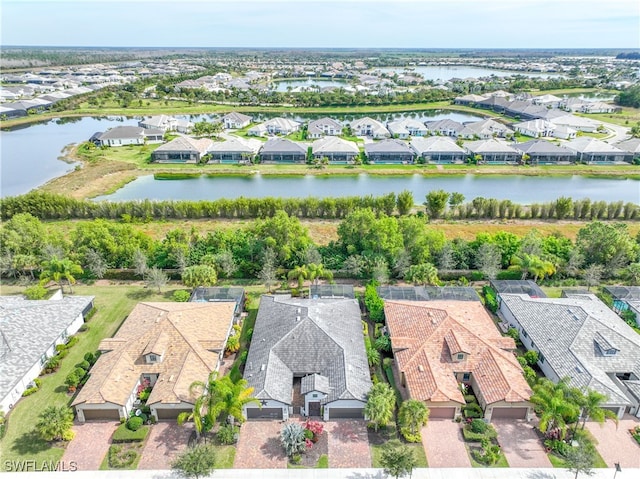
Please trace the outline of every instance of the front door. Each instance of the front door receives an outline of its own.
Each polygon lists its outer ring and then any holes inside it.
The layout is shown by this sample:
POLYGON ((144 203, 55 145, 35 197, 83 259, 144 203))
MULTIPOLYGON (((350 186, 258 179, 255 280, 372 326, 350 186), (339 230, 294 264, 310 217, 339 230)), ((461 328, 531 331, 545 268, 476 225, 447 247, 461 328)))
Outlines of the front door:
POLYGON ((309 402, 309 416, 320 416, 321 406, 320 408, 320 403, 321 402, 318 401, 314 402, 309 402))

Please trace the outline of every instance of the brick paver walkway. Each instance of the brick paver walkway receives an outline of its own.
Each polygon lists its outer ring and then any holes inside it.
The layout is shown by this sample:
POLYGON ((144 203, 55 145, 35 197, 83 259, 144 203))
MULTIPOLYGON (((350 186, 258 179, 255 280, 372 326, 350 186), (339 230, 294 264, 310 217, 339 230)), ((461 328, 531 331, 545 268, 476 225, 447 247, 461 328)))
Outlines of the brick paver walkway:
POLYGON ((78 471, 94 470, 98 470, 101 463, 107 453, 113 433, 120 424, 114 421, 104 422, 91 421, 81 424, 74 424, 73 429, 75 436, 73 440, 68 444, 64 454, 62 460, 66 467, 71 467, 70 462, 75 462, 78 471))
POLYGON ((605 462, 609 467, 613 467, 615 463, 619 463, 622 469, 629 468, 640 468, 640 446, 633 438, 629 432, 629 430, 640 424, 640 419, 634 417, 626 413, 621 421, 620 419, 618 426, 612 421, 608 420, 602 425, 592 421, 588 421, 586 427, 596 439, 598 443, 596 447, 605 462))
POLYGON ((182 426, 178 426, 175 422, 163 421, 151 426, 145 445, 142 451, 138 469, 149 469, 154 470, 167 469, 171 469, 171 463, 176 456, 187 447, 189 438, 193 430, 193 426, 190 422, 182 426))
POLYGON ((467 468, 471 467, 469 458, 462 435, 460 424, 449 420, 435 420, 430 420, 425 428, 423 428, 421 432, 423 444, 429 467, 438 468, 467 468))
POLYGON ((287 468, 287 459, 280 442, 280 433, 283 423, 279 421, 247 421, 242 425, 239 440, 237 446, 234 468, 245 469, 262 469, 287 468))
POLYGON ((365 421, 361 420, 348 420, 336 420, 325 423, 325 430, 328 435, 329 468, 367 468, 371 467, 371 454, 369 446, 368 435, 365 421))
POLYGON ((497 420, 491 421, 498 434, 498 441, 510 467, 527 468, 548 468, 552 467, 542 443, 534 430, 535 422, 530 422, 514 420, 497 420))

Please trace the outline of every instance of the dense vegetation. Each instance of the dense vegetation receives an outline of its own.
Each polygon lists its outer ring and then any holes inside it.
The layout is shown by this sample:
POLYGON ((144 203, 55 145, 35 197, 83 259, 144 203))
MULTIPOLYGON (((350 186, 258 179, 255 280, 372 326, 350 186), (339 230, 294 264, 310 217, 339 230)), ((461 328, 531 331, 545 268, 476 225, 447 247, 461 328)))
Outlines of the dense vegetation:
POLYGON ((640 85, 635 85, 619 93, 615 100, 618 105, 636 108, 640 108, 640 85))

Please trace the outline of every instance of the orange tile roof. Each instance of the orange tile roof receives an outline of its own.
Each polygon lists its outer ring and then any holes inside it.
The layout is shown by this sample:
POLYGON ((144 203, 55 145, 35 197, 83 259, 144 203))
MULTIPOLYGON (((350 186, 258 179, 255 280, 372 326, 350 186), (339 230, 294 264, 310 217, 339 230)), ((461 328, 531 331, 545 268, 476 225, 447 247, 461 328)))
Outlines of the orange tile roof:
POLYGON ((194 400, 189 391, 189 386, 196 380, 205 381, 211 372, 218 368, 218 354, 224 347, 233 318, 235 306, 234 302, 196 303, 138 303, 113 338, 104 339, 98 347, 103 353, 91 371, 91 376, 71 405, 86 403, 99 404, 107 402, 124 406, 142 374, 158 374, 158 379, 146 404, 188 402, 192 404, 194 400), (147 364, 144 356, 151 353, 163 356, 160 362, 147 364))
POLYGON ((385 301, 385 315, 399 372, 404 373, 408 391, 412 398, 437 402, 452 401, 464 403, 464 399, 455 376, 458 373, 470 372, 488 405, 499 401, 514 402, 527 401, 532 393, 522 374, 522 370, 513 353, 515 344, 512 338, 502 337, 480 302, 444 301, 385 301), (460 352, 466 353, 462 361, 454 361, 451 357, 460 352))

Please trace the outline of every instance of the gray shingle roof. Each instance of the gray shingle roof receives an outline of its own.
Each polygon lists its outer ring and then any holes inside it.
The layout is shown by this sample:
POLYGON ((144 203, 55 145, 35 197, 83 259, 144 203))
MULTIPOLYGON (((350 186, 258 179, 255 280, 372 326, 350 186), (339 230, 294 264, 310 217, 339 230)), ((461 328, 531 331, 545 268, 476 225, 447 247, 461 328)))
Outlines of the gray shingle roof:
POLYGON ((572 386, 594 389, 609 397, 607 404, 627 405, 631 403, 626 388, 622 388, 609 376, 615 373, 633 373, 636 377, 640 377, 640 336, 619 317, 594 295, 573 295, 569 298, 531 298, 525 295, 501 294, 502 302, 512 313, 543 355, 547 364, 553 369, 560 378, 570 377, 572 386), (602 354, 601 346, 611 346, 618 350, 614 355, 608 356, 602 354))
POLYGON ((464 154, 464 150, 453 141, 450 137, 444 136, 435 136, 431 137, 416 137, 411 140, 411 147, 420 155, 427 153, 441 153, 464 154))
POLYGON ((366 357, 358 304, 354 299, 300 299, 287 296, 262 296, 244 374, 250 386, 255 388, 255 396, 259 399, 273 399, 291 405, 293 390, 293 376, 302 377, 312 374, 319 374, 328 378, 328 396, 325 403, 341 399, 364 400, 371 386, 368 363, 366 357))
POLYGON ((120 126, 109 129, 100 136, 100 140, 111 139, 134 138, 139 138, 143 137, 145 133, 145 129, 141 127, 131 126, 120 126))
POLYGON ((367 154, 374 153, 403 153, 414 154, 414 152, 409 146, 409 145, 401 140, 395 139, 388 139, 377 142, 365 144, 364 149, 367 154))
POLYGON ((513 144, 513 147, 520 152, 530 154, 545 154, 570 155, 574 156, 577 154, 572 150, 567 149, 545 140, 533 140, 526 142, 513 144))
POLYGON ((299 153, 306 154, 307 150, 305 147, 291 140, 284 138, 272 138, 266 141, 259 152, 264 153, 277 153, 284 152, 299 153))
POLYGON ((56 340, 93 301, 94 296, 81 296, 65 297, 59 300, 25 300, 21 297, 11 296, 0 296, 0 330, 2 338, 2 346, 0 350, 0 399, 5 398, 17 384, 51 346, 56 340))
POLYGON ((312 151, 314 155, 318 154, 341 153, 349 153, 358 154, 359 152, 358 146, 353 142, 332 136, 328 136, 314 141, 312 145, 312 151))

